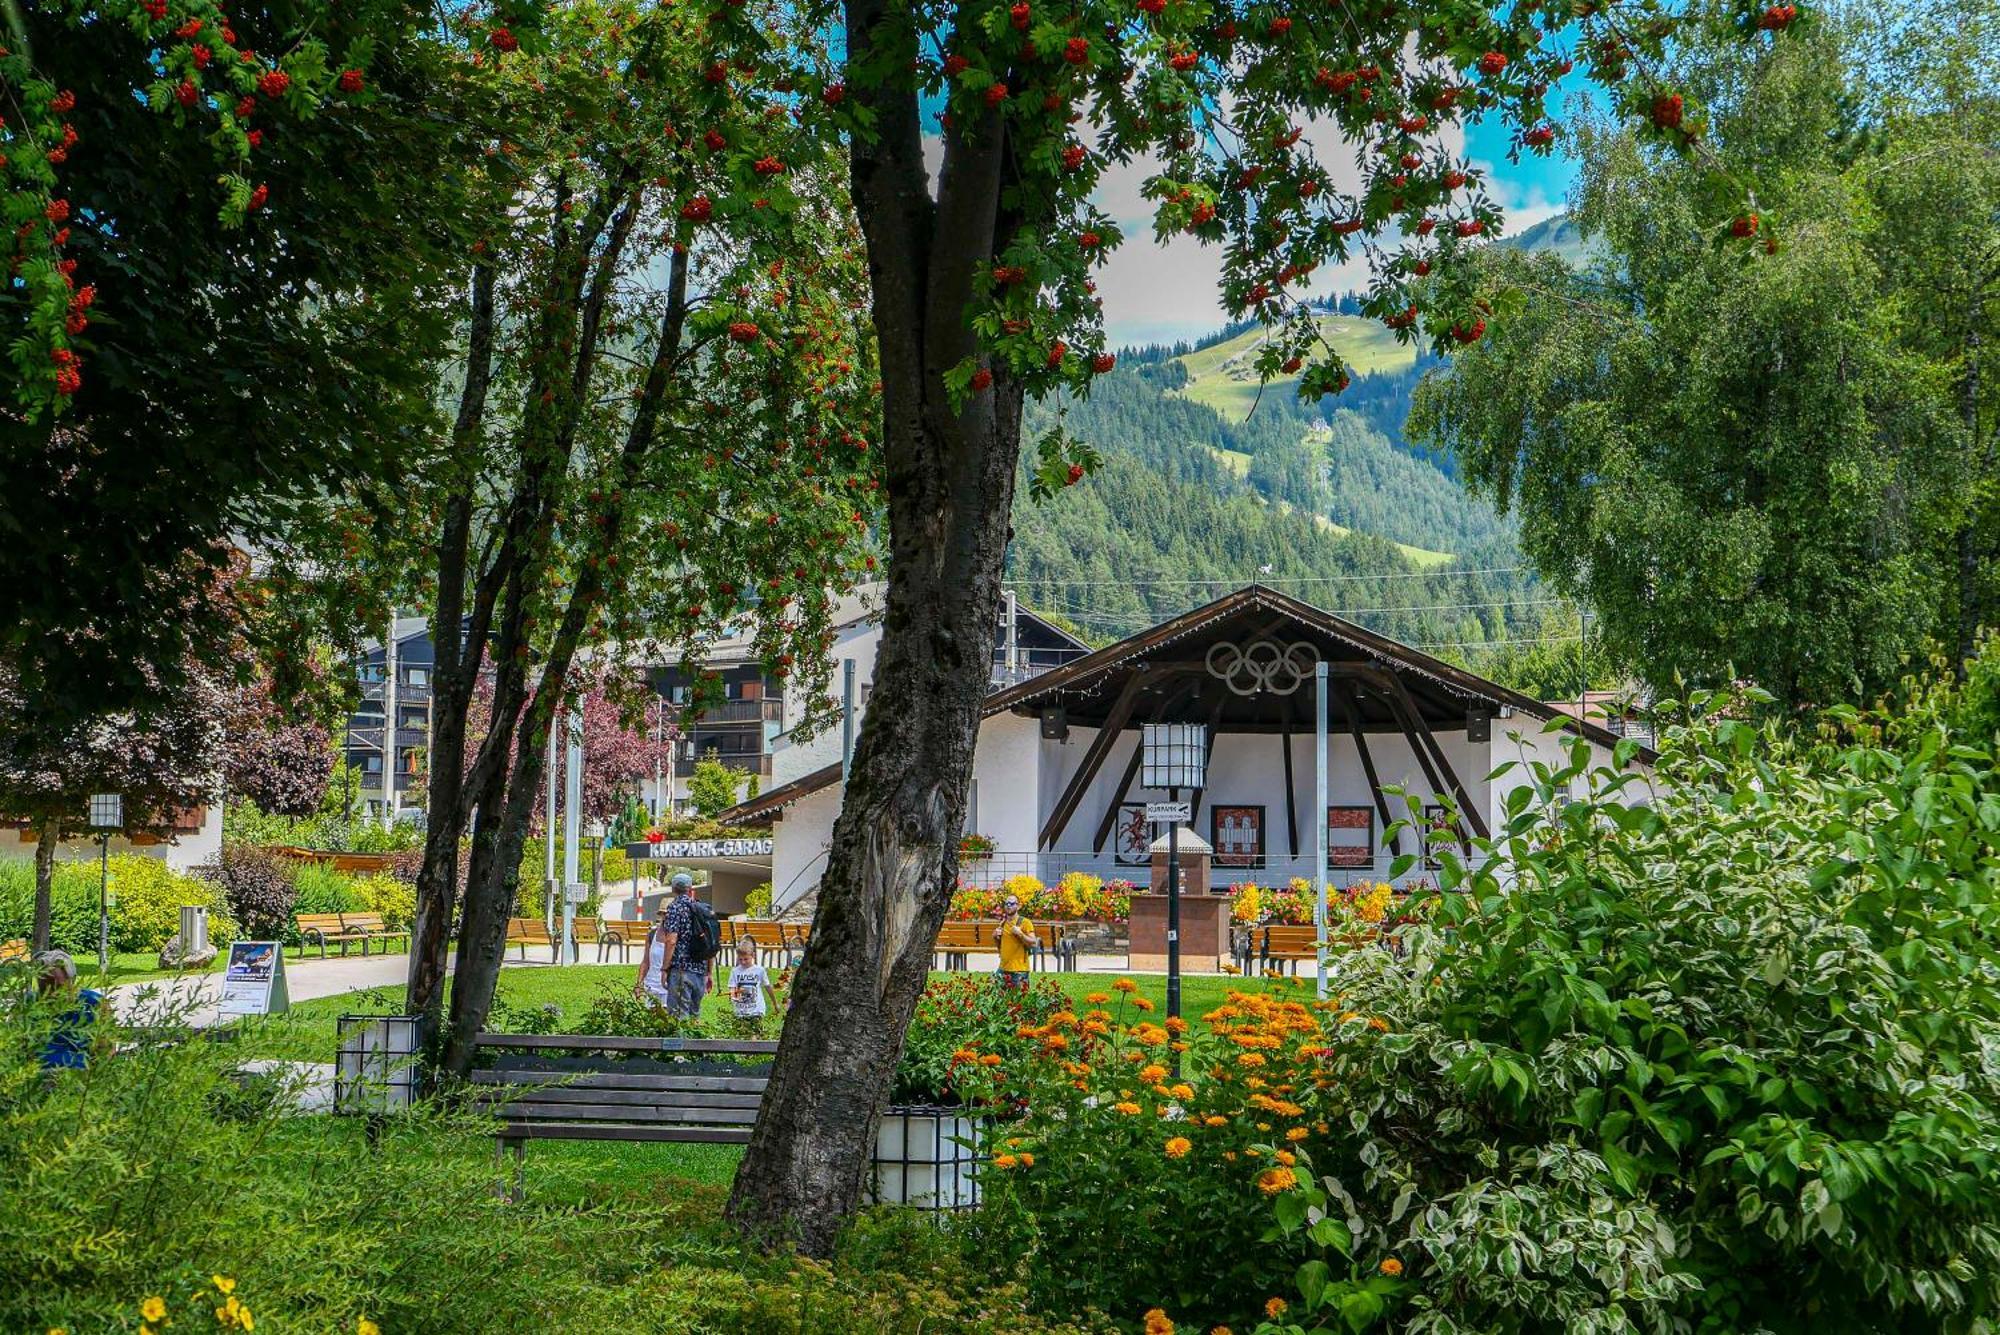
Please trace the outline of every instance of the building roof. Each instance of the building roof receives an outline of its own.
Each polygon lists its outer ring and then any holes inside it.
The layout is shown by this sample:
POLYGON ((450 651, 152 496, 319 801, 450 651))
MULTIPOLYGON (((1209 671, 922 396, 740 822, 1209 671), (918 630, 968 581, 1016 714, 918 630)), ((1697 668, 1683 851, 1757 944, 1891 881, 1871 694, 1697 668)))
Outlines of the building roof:
MULTIPOLYGON (((1387 732, 1420 725, 1445 732, 1465 729, 1470 715, 1504 716, 1515 712, 1544 722, 1560 720, 1566 730, 1608 747, 1621 740, 1608 730, 1270 588, 1253 584, 1071 662, 994 693, 984 703, 982 718, 1008 711, 1029 716, 1060 708, 1065 722, 1098 727, 1165 721, 1200 722, 1224 732, 1308 732, 1313 726, 1313 663, 1328 663, 1335 727, 1387 732)), ((840 767, 832 764, 725 811, 721 819, 732 823, 762 817, 840 779, 840 767)))
MULTIPOLYGON (((836 601, 829 619, 829 628, 838 631, 879 616, 886 586, 879 581, 859 585, 836 601)), ((733 634, 722 635, 709 643, 705 664, 712 669, 756 661, 758 657, 753 626, 746 616, 733 634)), ((645 659, 661 666, 677 665, 683 658, 681 646, 647 641, 634 646, 645 659)))

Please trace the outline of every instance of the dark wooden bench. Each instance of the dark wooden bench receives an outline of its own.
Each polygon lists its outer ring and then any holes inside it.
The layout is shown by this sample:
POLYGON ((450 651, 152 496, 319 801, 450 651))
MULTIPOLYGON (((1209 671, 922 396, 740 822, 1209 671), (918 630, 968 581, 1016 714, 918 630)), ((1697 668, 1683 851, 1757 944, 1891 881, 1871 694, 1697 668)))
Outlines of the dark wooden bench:
POLYGON ((480 1064, 470 1073, 479 1103, 497 1116, 496 1158, 502 1160, 510 1146, 515 1157, 513 1190, 501 1189, 513 1200, 523 1191, 525 1143, 534 1139, 742 1144, 748 1141, 778 1044, 774 1041, 482 1033, 475 1042, 480 1064))

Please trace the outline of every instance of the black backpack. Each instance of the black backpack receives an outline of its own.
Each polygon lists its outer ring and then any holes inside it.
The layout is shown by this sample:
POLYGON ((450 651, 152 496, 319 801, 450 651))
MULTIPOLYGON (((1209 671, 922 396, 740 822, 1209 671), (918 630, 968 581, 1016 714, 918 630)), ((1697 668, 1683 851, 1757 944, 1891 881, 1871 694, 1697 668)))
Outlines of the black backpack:
POLYGON ((690 905, 687 952, 689 960, 697 964, 706 964, 719 953, 721 937, 719 922, 711 907, 697 899, 690 899, 690 905))

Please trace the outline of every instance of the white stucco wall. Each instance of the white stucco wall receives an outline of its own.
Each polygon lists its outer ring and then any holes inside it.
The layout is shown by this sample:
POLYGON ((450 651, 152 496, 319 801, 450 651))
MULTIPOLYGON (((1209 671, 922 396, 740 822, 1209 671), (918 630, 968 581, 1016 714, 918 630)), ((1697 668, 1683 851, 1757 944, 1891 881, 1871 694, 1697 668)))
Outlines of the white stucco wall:
POLYGON ((784 808, 773 828, 772 886, 774 910, 783 910, 816 888, 825 867, 834 821, 840 806, 842 786, 837 783, 806 796, 784 808))
MULTIPOLYGON (((807 712, 805 699, 799 690, 786 691, 784 715, 784 733, 773 746, 771 787, 784 784, 841 759, 842 729, 837 722, 809 740, 793 741, 789 732, 807 712)), ((857 706, 855 728, 858 739, 861 718, 865 716, 867 688, 871 685, 882 631, 879 621, 873 618, 841 628, 830 653, 834 668, 830 682, 829 703, 838 707, 843 689, 843 660, 852 659, 855 663, 857 706)))

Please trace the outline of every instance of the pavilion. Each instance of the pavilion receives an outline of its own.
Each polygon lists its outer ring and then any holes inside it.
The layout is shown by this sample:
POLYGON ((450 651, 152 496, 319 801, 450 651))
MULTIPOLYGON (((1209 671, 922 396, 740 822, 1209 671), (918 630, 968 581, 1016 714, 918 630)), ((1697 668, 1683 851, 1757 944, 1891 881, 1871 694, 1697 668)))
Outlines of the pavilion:
MULTIPOLYGON (((1274 884, 1314 873, 1315 665, 1328 664, 1328 830, 1330 878, 1337 884, 1387 879, 1398 854, 1419 855, 1399 880, 1407 884, 1435 871, 1440 841, 1484 837, 1503 820, 1508 792, 1528 781, 1526 765, 1498 779, 1488 777, 1508 759, 1554 761, 1570 739, 1585 738, 1599 763, 1611 764, 1620 735, 1261 585, 1251 586, 990 695, 977 744, 967 830, 990 838, 995 852, 960 869, 967 882, 992 885, 1024 872, 1048 883, 1071 871, 1145 881, 1151 837, 1143 805, 1168 795, 1140 789, 1140 725, 1155 722, 1200 723, 1207 727, 1207 788, 1191 793, 1192 829, 1213 847, 1214 881, 1274 884), (1414 822, 1391 841, 1384 834, 1397 820, 1414 822), (1455 825, 1443 819, 1447 799, 1460 815, 1455 825)), ((730 823, 773 822, 773 899, 780 909, 815 889, 842 797, 840 766, 834 763, 725 811, 730 823)), ((1653 752, 1638 745, 1630 759, 1650 765, 1653 752)))

